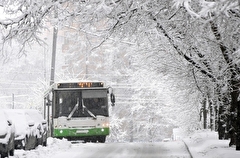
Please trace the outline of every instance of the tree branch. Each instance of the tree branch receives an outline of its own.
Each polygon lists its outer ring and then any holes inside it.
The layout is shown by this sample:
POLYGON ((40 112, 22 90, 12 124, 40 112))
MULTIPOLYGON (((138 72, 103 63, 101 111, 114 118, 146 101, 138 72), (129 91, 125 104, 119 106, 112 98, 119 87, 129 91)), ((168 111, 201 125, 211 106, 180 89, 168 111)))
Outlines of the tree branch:
POLYGON ((229 66, 229 69, 234 77, 235 76, 238 74, 240 74, 240 68, 235 64, 233 64, 233 61, 231 57, 229 57, 233 54, 233 50, 228 49, 224 44, 221 37, 220 33, 219 33, 217 24, 213 21, 210 21, 210 23, 211 29, 217 41, 222 54, 226 62, 229 66))
MULTIPOLYGON (((214 81, 216 81, 216 79, 212 74, 211 72, 205 70, 190 57, 183 53, 181 49, 175 44, 174 40, 170 37, 166 31, 158 21, 157 23, 157 28, 163 33, 166 38, 167 36, 167 38, 172 45, 179 55, 183 57, 186 61, 190 63, 196 68, 203 74, 205 75, 214 81)), ((155 20, 156 22, 156 19, 155 20)))
POLYGON ((190 57, 183 53, 181 49, 176 45, 174 41, 169 35, 167 32, 157 20, 151 13, 150 16, 157 24, 156 28, 161 32, 163 33, 163 35, 167 38, 170 43, 180 56, 181 56, 188 62, 196 68, 203 74, 210 78, 211 79, 215 82, 217 80, 213 75, 211 72, 205 70, 196 62, 190 57))

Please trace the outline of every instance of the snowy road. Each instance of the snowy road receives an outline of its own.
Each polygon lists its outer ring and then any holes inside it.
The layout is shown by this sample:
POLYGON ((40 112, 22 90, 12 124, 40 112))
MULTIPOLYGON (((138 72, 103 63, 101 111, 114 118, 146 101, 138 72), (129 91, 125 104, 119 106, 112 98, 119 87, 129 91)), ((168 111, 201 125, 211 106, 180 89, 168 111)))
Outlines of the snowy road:
POLYGON ((99 143, 89 143, 83 144, 85 143, 72 144, 66 141, 58 140, 54 140, 46 147, 39 146, 37 149, 30 151, 16 151, 14 158, 47 158, 45 157, 52 158, 91 158, 95 157, 116 158, 125 158, 123 157, 132 158, 191 158, 183 142, 179 141, 173 142, 169 142, 147 143, 107 143, 103 144, 99 143))
POLYGON ((70 154, 72 158, 74 157, 79 158, 77 157, 86 158, 100 157, 111 158, 126 158, 124 157, 131 158, 165 158, 169 157, 173 158, 178 157, 184 158, 188 158, 190 157, 183 143, 181 142, 175 143, 177 142, 171 143, 125 143, 103 144, 85 144, 77 145, 72 148, 68 151, 62 152, 53 157, 54 158, 67 158, 70 154))

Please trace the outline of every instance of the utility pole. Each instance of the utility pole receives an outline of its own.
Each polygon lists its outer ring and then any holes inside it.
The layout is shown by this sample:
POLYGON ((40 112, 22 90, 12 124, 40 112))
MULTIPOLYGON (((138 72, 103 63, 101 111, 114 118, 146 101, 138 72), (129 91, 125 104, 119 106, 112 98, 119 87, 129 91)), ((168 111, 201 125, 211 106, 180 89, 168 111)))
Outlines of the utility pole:
POLYGON ((14 106, 14 92, 12 95, 12 109, 16 108, 14 106))
MULTIPOLYGON (((50 87, 54 82, 55 71, 55 67, 56 51, 57 41, 58 27, 56 23, 55 26, 53 28, 53 36, 52 51, 52 58, 51 67, 50 82, 50 87)), ((47 108, 47 115, 48 125, 51 125, 49 124, 50 122, 49 123, 50 117, 50 105, 48 105, 47 108)), ((57 11, 55 7, 55 18, 57 18, 57 11)), ((49 128, 50 134, 51 136, 52 134, 52 128, 49 128)), ((51 99, 47 98, 48 101, 51 99)), ((46 110, 45 108, 44 110, 46 110)))
MULTIPOLYGON (((46 46, 44 46, 44 59, 43 64, 44 78, 44 82, 46 83, 47 82, 47 78, 46 73, 47 75, 46 67, 47 69, 47 64, 46 59, 47 59, 46 55, 48 51, 47 50, 46 46)), ((45 41, 47 41, 47 38, 44 38, 45 41)))
MULTIPOLYGON (((55 70, 55 65, 56 53, 56 49, 57 39, 58 29, 56 24, 53 29, 53 36, 52 51, 52 56, 51 69, 50 80, 50 84, 51 86, 54 82, 55 70)), ((55 10, 55 17, 57 17, 57 13, 55 10)))

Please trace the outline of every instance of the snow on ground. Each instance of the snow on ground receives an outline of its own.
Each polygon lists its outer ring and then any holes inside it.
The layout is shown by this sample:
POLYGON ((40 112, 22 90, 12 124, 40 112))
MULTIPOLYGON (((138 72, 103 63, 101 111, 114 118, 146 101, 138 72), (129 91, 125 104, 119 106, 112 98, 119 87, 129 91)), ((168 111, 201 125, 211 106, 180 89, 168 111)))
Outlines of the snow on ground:
MULTIPOLYGON (((136 142, 134 143, 104 143, 106 144, 98 143, 88 143, 84 144, 82 143, 76 144, 72 144, 68 141, 64 139, 60 140, 55 138, 48 138, 48 147, 39 146, 34 150, 29 151, 19 150, 15 150, 15 156, 9 157, 12 158, 50 158, 73 157, 77 157, 81 155, 85 157, 91 157, 91 154, 97 153, 103 156, 104 149, 112 151, 116 150, 117 153, 121 153, 125 156, 129 155, 131 158, 132 151, 138 150, 136 151, 139 152, 143 149, 141 144, 136 142), (127 150, 124 149, 124 152, 122 152, 125 146, 127 146, 127 150), (117 146, 119 148, 114 148, 117 146)), ((184 141, 187 145, 191 153, 193 158, 240 158, 240 151, 236 151, 234 147, 228 147, 229 140, 218 140, 218 136, 216 132, 206 131, 197 131, 192 135, 184 139, 184 141)), ((181 141, 171 141, 169 142, 149 143, 145 143, 145 148, 152 152, 158 149, 162 148, 160 152, 162 153, 166 152, 166 155, 162 157, 174 157, 172 150, 176 153, 180 152, 179 144, 180 146, 181 141), (170 146, 172 151, 168 152, 170 146)), ((149 157, 146 154, 145 157, 149 157)))
POLYGON ((190 158, 190 156, 183 142, 181 141, 177 141, 179 142, 136 142, 132 143, 128 142, 122 143, 104 143, 106 144, 98 143, 76 144, 76 147, 75 145, 70 149, 68 151, 62 152, 50 158, 65 158, 70 155, 71 155, 72 158, 80 158, 78 157, 85 158, 101 157, 110 158, 163 158, 190 158))
POLYGON ((157 142, 153 143, 149 142, 137 142, 131 143, 127 142, 123 143, 80 143, 72 144, 66 140, 61 140, 53 138, 48 138, 48 147, 39 146, 34 150, 27 151, 21 150, 16 150, 15 155, 9 158, 67 158, 65 157, 74 158, 80 158, 78 157, 85 158, 99 157, 120 158, 126 157, 131 158, 139 157, 143 158, 157 158, 155 157, 164 158, 190 158, 190 157, 184 144, 182 141, 171 142, 157 142))
POLYGON ((64 151, 68 150, 72 146, 71 142, 68 141, 64 139, 62 140, 50 137, 49 139, 48 137, 47 147, 39 146, 36 149, 27 151, 21 150, 15 150, 15 154, 14 156, 10 156, 10 158, 48 158, 58 153, 60 152, 58 151, 64 151))
POLYGON ((235 147, 229 147, 229 140, 218 140, 218 133, 207 130, 200 130, 202 131, 197 131, 192 135, 189 137, 184 139, 184 141, 187 145, 193 157, 194 158, 240 158, 240 151, 236 151, 235 147))
POLYGON ((84 158, 101 157, 118 158, 122 158, 126 157, 131 158, 157 158, 155 157, 164 158, 191 158, 183 142, 182 141, 170 142, 137 142, 131 143, 127 142, 123 143, 80 143, 72 144, 65 140, 61 140, 53 138, 49 138, 47 147, 38 146, 35 150, 28 151, 20 150, 16 150, 15 154, 16 155, 10 158, 67 158, 65 157, 74 158, 80 158, 78 157, 84 158))

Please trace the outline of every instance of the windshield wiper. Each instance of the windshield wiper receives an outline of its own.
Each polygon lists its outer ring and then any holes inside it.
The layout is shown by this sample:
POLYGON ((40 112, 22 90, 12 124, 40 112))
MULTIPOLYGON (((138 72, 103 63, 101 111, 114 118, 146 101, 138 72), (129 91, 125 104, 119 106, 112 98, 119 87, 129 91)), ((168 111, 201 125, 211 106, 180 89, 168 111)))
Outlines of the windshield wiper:
POLYGON ((83 110, 86 109, 86 110, 90 116, 92 116, 95 120, 96 118, 96 116, 84 105, 83 98, 82 100, 82 104, 83 110))
POLYGON ((77 100, 77 104, 76 104, 71 112, 67 118, 69 120, 70 120, 72 116, 77 109, 79 105, 79 97, 77 100))

